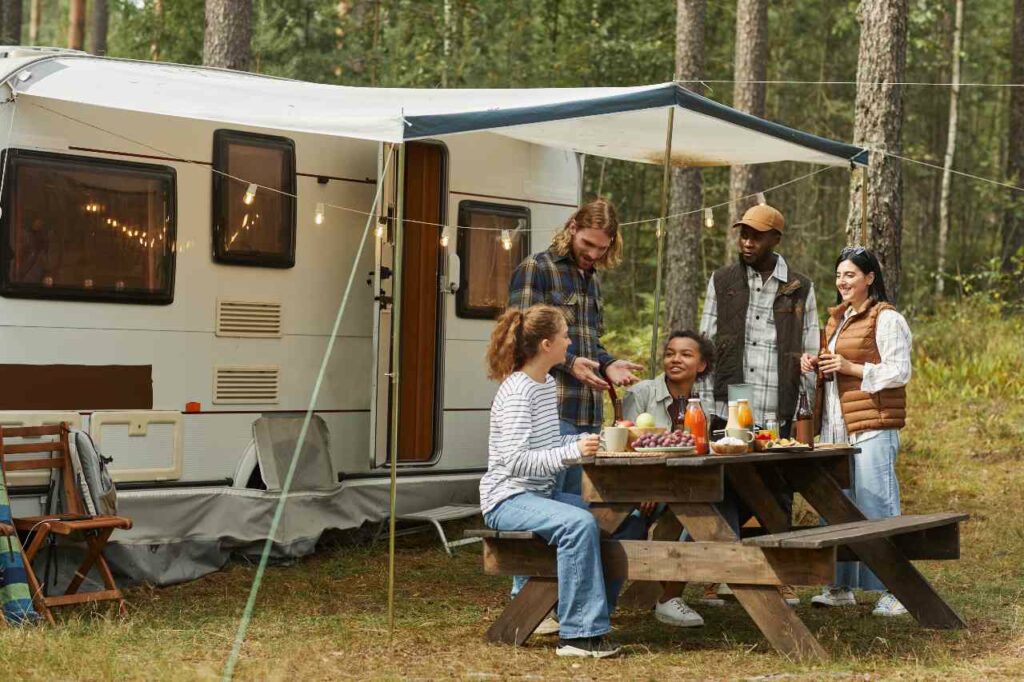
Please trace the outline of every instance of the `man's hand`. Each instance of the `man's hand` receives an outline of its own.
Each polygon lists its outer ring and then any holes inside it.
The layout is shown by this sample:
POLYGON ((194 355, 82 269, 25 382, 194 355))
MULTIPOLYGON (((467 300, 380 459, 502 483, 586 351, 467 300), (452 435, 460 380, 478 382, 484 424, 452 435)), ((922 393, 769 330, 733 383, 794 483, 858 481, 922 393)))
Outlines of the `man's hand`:
POLYGON ((576 443, 577 448, 582 456, 591 456, 597 454, 599 447, 599 436, 596 434, 587 434, 582 436, 576 443))
POLYGON ((637 383, 640 379, 632 373, 635 371, 642 371, 643 367, 641 365, 624 360, 617 360, 606 367, 605 371, 606 375, 615 386, 628 386, 637 383))
POLYGON ((575 378, 591 388, 602 390, 607 390, 609 387, 608 383, 602 379, 599 373, 600 369, 600 364, 593 360, 583 357, 577 357, 573 363, 570 372, 575 378))
POLYGON ((800 359, 801 372, 808 373, 816 371, 819 362, 817 356, 807 353, 803 353, 800 359))

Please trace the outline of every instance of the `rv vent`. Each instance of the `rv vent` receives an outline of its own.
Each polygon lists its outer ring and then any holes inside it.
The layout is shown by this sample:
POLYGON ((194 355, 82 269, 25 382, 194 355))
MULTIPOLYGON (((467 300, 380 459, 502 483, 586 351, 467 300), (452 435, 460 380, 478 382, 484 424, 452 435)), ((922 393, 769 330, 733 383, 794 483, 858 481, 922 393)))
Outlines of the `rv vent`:
POLYGON ((217 300, 216 336, 228 337, 277 338, 281 337, 282 308, 281 303, 217 300))
POLYGON ((267 366, 230 366, 215 368, 214 404, 260 404, 277 403, 279 399, 279 368, 267 366))

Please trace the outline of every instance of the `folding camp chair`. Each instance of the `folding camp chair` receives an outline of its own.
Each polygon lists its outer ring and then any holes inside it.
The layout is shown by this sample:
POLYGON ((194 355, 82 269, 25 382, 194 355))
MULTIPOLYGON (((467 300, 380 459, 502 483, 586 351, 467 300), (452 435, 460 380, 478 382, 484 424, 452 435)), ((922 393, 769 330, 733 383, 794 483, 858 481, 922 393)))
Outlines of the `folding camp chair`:
POLYGON ((70 457, 67 424, 32 427, 0 427, 0 468, 3 472, 51 469, 57 469, 61 471, 60 481, 66 508, 59 514, 13 518, 16 530, 25 535, 25 566, 28 582, 36 609, 51 623, 55 623, 49 607, 108 600, 117 601, 122 615, 126 614, 126 607, 122 593, 117 587, 109 567, 102 554, 104 547, 115 529, 131 529, 132 523, 128 518, 106 515, 89 515, 85 510, 79 490, 75 483, 70 457), (84 538, 87 548, 85 557, 63 595, 46 596, 31 563, 52 534, 84 538), (78 592, 88 573, 95 565, 106 589, 102 591, 82 593, 78 592), (38 440, 13 444, 6 442, 13 438, 37 439, 42 437, 56 437, 56 440, 38 440), (10 457, 31 453, 47 453, 44 457, 31 459, 10 457))

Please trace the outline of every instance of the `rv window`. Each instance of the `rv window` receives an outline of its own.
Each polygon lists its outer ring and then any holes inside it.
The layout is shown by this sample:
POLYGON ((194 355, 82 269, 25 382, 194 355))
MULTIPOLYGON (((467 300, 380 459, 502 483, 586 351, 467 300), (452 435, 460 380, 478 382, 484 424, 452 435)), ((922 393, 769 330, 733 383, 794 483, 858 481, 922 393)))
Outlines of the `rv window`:
POLYGON ((166 304, 173 300, 175 223, 175 171, 168 167, 15 149, 9 151, 0 232, 0 291, 4 296, 166 304))
POLYGON ((509 284, 512 272, 529 253, 530 213, 527 207, 468 201, 459 203, 458 224, 458 252, 461 263, 460 285, 456 298, 456 314, 462 318, 493 319, 502 313, 507 305, 509 284), (510 241, 510 250, 502 240, 507 237, 510 241))
POLYGON ((288 268, 295 265, 295 246, 296 204, 293 196, 296 191, 296 168, 294 142, 286 138, 218 129, 214 135, 214 169, 221 172, 213 172, 213 238, 215 259, 221 262, 255 266, 288 268), (256 186, 255 195, 248 193, 251 184, 256 186))

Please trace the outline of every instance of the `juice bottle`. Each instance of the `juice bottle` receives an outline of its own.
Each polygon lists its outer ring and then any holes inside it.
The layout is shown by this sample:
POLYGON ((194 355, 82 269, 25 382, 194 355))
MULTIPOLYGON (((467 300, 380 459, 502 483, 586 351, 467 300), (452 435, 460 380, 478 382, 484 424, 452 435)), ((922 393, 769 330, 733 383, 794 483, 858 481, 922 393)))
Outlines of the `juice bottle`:
POLYGON ((709 450, 707 428, 708 423, 699 398, 690 398, 688 402, 685 413, 684 423, 684 427, 693 435, 697 454, 708 454, 709 450))
POLYGON ((742 429, 752 430, 754 423, 753 414, 747 399, 739 399, 737 402, 737 409, 739 424, 742 429))

